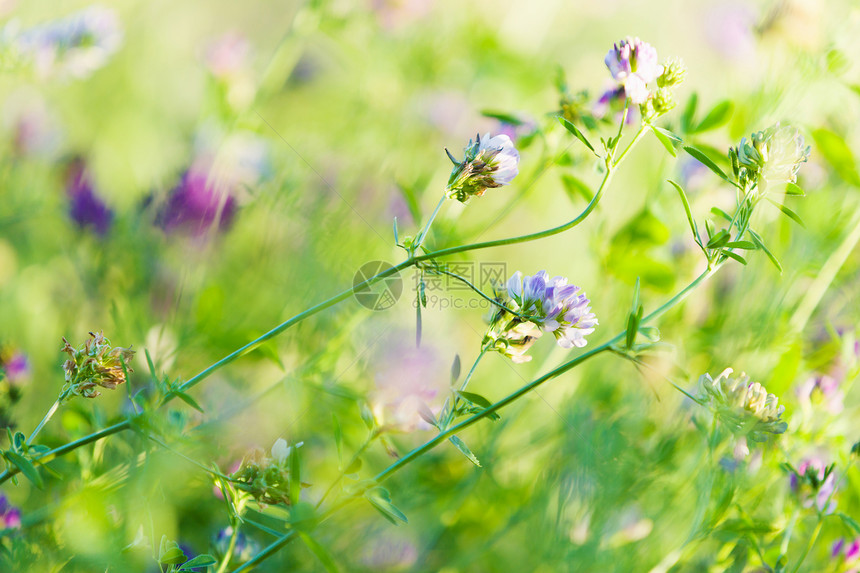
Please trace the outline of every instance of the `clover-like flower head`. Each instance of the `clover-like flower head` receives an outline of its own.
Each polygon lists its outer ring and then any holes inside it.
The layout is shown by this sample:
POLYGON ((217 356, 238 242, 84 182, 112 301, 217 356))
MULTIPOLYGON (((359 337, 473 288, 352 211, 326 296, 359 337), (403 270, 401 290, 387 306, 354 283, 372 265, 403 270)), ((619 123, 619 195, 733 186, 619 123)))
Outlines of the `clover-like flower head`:
POLYGON ((271 457, 267 456, 264 451, 258 449, 243 460, 241 466, 230 476, 235 480, 234 485, 240 490, 253 497, 258 503, 271 505, 280 504, 290 505, 289 459, 292 448, 299 448, 304 442, 300 442, 290 447, 285 439, 279 438, 274 444, 271 450, 271 457))
POLYGON ((781 418, 786 408, 779 404, 778 397, 770 393, 759 383, 750 381, 750 377, 743 373, 737 377, 732 377, 733 369, 727 368, 714 380, 707 372, 700 377, 699 382, 705 392, 705 396, 716 416, 720 419, 734 432, 742 434, 749 433, 751 438, 757 441, 764 440, 763 433, 781 434, 786 430, 787 424, 781 418))
POLYGON ((751 134, 750 139, 743 138, 738 146, 730 150, 730 155, 736 175, 741 183, 748 181, 757 183, 762 190, 770 183, 794 183, 801 164, 807 161, 811 151, 810 147, 806 145, 803 137, 796 128, 778 123, 765 130, 751 134))
POLYGON ((566 278, 558 276, 550 279, 545 271, 540 271, 532 276, 525 276, 519 270, 511 276, 506 285, 497 296, 498 301, 516 314, 502 309, 494 315, 485 342, 494 341, 493 348, 517 362, 525 362, 532 358, 524 354, 544 332, 551 332, 562 348, 582 347, 586 345, 585 336, 593 332, 598 322, 594 314, 590 312, 590 301, 578 287, 569 284, 566 278))
POLYGON ((63 338, 64 345, 61 351, 70 355, 63 365, 66 383, 64 390, 83 397, 94 398, 100 394, 96 387, 112 389, 126 381, 126 372, 134 372, 128 364, 136 352, 128 348, 112 347, 110 342, 101 331, 95 333, 89 332, 91 338, 80 348, 73 348, 67 340, 63 338))
POLYGON ((463 162, 458 162, 450 156, 455 165, 448 182, 446 193, 448 197, 466 203, 472 196, 482 196, 487 188, 494 188, 509 184, 518 173, 519 154, 510 138, 504 134, 491 137, 489 132, 482 137, 478 135, 475 140, 471 140, 464 150, 465 156, 463 162))
POLYGON ((656 49, 637 38, 629 37, 616 44, 607 53, 604 61, 614 79, 624 87, 627 97, 635 104, 641 104, 646 102, 650 95, 647 84, 653 82, 663 74, 663 66, 659 65, 656 49))

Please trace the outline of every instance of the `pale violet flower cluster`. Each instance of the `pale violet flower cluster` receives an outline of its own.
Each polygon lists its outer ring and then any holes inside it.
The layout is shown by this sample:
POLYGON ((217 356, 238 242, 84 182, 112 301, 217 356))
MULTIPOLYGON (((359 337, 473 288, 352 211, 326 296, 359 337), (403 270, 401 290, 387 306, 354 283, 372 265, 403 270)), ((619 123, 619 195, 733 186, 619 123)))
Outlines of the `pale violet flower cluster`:
POLYGON ((750 381, 750 377, 743 373, 737 377, 732 376, 733 369, 727 368, 714 380, 707 372, 700 377, 699 382, 705 392, 703 399, 708 402, 715 415, 734 432, 747 435, 756 442, 764 439, 763 433, 782 434, 786 429, 788 424, 780 419, 785 410, 785 406, 779 405, 778 397, 769 392, 759 383, 750 381))
POLYGON ((525 362, 531 359, 526 353, 533 343, 545 333, 552 333, 561 348, 583 347, 587 343, 585 336, 594 332, 598 322, 590 307, 590 301, 578 286, 569 285, 566 278, 558 276, 550 279, 545 271, 541 271, 532 276, 525 276, 517 270, 497 296, 498 301, 511 311, 500 309, 494 316, 484 342, 493 350, 498 351, 518 363, 525 362))
POLYGON ((610 49, 605 58, 605 63, 613 77, 624 89, 627 97, 633 103, 638 105, 646 102, 651 95, 648 85, 656 81, 663 72, 663 66, 658 63, 658 57, 656 49, 649 44, 638 39, 629 37, 616 44, 610 49))
POLYGON ((751 134, 749 141, 744 137, 736 148, 730 148, 729 153, 736 179, 744 187, 751 187, 754 183, 762 190, 766 189, 768 183, 794 183, 801 164, 807 161, 810 154, 811 148, 805 144, 804 138, 795 128, 777 123, 767 129, 751 134))
POLYGON ((797 468, 790 476, 790 486, 793 492, 799 496, 802 506, 808 508, 814 507, 819 511, 826 513, 832 513, 836 507, 836 502, 832 499, 836 489, 835 464, 827 465, 818 457, 809 457, 801 461, 797 468))
POLYGON ((62 76, 69 76, 79 78, 85 77, 105 65, 122 44, 123 34, 119 18, 114 10, 100 6, 91 6, 63 18, 22 30, 13 22, 3 30, 4 44, 16 51, 23 60, 32 63, 37 73, 44 77, 56 73, 62 76))
POLYGON ((488 132, 482 138, 479 134, 475 140, 470 140, 464 151, 465 156, 462 162, 458 162, 449 152, 448 154, 455 166, 450 176, 446 189, 446 195, 465 204, 472 196, 482 196, 487 189, 508 185, 518 173, 519 154, 508 135, 497 135, 491 138, 488 132))

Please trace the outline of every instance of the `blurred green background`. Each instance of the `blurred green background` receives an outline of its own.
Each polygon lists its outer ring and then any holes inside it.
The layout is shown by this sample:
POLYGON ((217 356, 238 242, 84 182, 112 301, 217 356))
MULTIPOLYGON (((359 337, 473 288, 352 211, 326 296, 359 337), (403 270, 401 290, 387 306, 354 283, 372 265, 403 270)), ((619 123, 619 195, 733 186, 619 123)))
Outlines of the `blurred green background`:
MULTIPOLYGON (((353 504, 317 529, 316 537, 343 571, 736 571, 773 566, 782 535, 799 505, 779 464, 815 456, 845 471, 860 409, 856 379, 858 306, 858 176, 852 151, 858 140, 860 11, 854 3, 807 0, 755 2, 463 2, 425 0, 338 2, 121 1, 103 4, 1 1, 3 73, 0 77, 0 336, 7 375, 3 422, 26 433, 34 428, 62 386, 61 336, 78 345, 93 330, 137 351, 130 391, 153 391, 143 352, 147 348, 159 374, 184 380, 282 321, 349 287, 358 268, 367 261, 402 261, 391 230, 396 216, 401 236, 416 233, 438 201, 450 173, 444 147, 457 156, 475 133, 512 131, 521 154, 519 178, 467 205, 445 203, 426 243, 431 249, 522 234, 561 224, 578 215, 602 177, 592 156, 557 124, 559 70, 573 93, 588 89, 587 108, 612 84, 602 59, 613 43, 633 34, 654 45, 661 58, 681 56, 689 72, 663 125, 717 154, 778 120, 800 127, 814 149, 797 182, 808 196, 784 201, 806 221, 803 229, 766 204, 754 222, 785 270, 780 274, 761 252, 749 255, 749 266, 731 265, 658 322, 664 340, 673 346, 641 369, 608 354, 566 374, 462 435, 484 466, 477 469, 451 447, 441 447, 395 475, 387 486, 410 524, 394 528, 366 504, 353 504), (694 420, 707 415, 671 387, 663 375, 695 393, 698 375, 728 367, 749 373, 787 404, 788 433, 728 469, 711 455, 694 420), (683 130, 678 118, 696 93, 698 120, 725 99, 733 111, 725 124, 701 134, 683 130), (798 388, 821 374, 837 378, 845 407, 837 413, 798 388), (732 491, 726 521, 690 541, 695 524, 732 491), (505 125, 486 111, 516 116, 524 125, 505 125)), ((309 319, 207 379, 192 391, 205 415, 176 401, 158 415, 174 449, 206 466, 215 461, 224 472, 256 446, 268 450, 278 437, 301 442, 307 498, 316 501, 338 472, 332 415, 343 426, 348 457, 366 437, 361 405, 406 430, 368 448, 359 477, 367 479, 431 435, 401 403, 403 386, 440 408, 454 356, 469 366, 479 352, 488 308, 469 292, 442 290, 424 312, 421 349, 415 350, 414 276, 408 271, 399 303, 387 311, 372 312, 351 299, 309 319), (469 308, 440 308, 458 299, 469 308)), ((7 481, 1 490, 22 513, 23 528, 2 533, 8 558, 21 571, 157 571, 149 549, 135 537, 177 539, 195 553, 211 552, 227 517, 209 476, 186 460, 127 431, 53 462, 45 491, 7 481)), ((623 330, 635 280, 640 277, 647 313, 704 270, 670 179, 683 182, 700 222, 714 205, 730 210, 733 191, 682 153, 676 160, 648 136, 620 170, 598 209, 582 226, 542 241, 457 255, 449 260, 568 277, 588 294, 601 325, 588 341, 595 345, 623 330)), ((525 365, 488 355, 470 388, 495 401, 573 355, 541 340, 525 365)), ((39 439, 51 447, 81 437, 130 413, 125 388, 91 402, 77 399, 63 407, 39 439)), ((828 519, 803 571, 839 570, 829 551, 834 540, 859 536, 837 518, 828 519)), ((306 546, 294 542, 259 570, 324 570, 306 546)), ((835 495, 839 511, 859 519, 860 471, 848 470, 835 495)), ((788 557, 796 560, 816 521, 800 511, 788 557)), ((244 529, 258 549, 272 541, 264 532, 244 529)))

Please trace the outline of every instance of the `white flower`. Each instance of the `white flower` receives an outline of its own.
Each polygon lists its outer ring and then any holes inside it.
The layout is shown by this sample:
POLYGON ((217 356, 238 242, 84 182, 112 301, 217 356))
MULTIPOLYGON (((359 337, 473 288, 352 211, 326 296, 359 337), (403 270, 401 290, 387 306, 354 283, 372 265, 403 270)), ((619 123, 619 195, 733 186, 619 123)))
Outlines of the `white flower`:
POLYGON ((510 138, 503 134, 492 137, 487 132, 482 139, 479 134, 465 149, 465 159, 459 163, 450 156, 455 165, 448 182, 446 194, 450 198, 454 198, 464 203, 474 196, 481 196, 489 188, 494 188, 509 184, 518 173, 519 154, 510 138))
POLYGON ((643 42, 638 38, 632 38, 628 37, 611 48, 605 58, 605 63, 613 77, 617 81, 624 87, 627 97, 635 104, 643 104, 648 98, 650 93, 647 84, 655 81, 663 72, 663 67, 657 63, 658 59, 657 52, 650 44, 643 42))
MULTIPOLYGON (((272 458, 279 466, 284 467, 288 460, 293 446, 288 446, 288 442, 282 438, 278 438, 271 449, 272 458)), ((294 447, 298 448, 304 443, 299 441, 294 447)))

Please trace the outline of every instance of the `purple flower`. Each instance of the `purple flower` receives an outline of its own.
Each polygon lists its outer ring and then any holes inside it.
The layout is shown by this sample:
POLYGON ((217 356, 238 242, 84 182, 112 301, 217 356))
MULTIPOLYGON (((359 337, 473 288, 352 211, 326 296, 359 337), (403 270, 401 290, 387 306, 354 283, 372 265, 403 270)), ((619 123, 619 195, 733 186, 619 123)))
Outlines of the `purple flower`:
POLYGON ((793 491, 800 494, 803 507, 809 508, 815 506, 819 511, 829 514, 835 510, 836 502, 831 499, 835 491, 836 485, 836 475, 832 467, 828 468, 820 458, 810 457, 801 461, 797 468, 797 472, 790 475, 790 486, 793 491))
POLYGON ((609 50, 605 59, 605 63, 613 77, 624 89, 627 96, 634 104, 642 104, 647 100, 650 94, 647 84, 655 81, 663 72, 663 67, 658 64, 658 58, 656 50, 650 45, 637 38, 628 37, 609 50))
POLYGON ((212 226, 222 230, 229 228, 236 211, 236 201, 228 191, 221 188, 213 181, 209 181, 209 173, 192 167, 182 177, 179 184, 171 191, 155 222, 168 232, 182 231, 195 236, 204 236, 212 226))
POLYGON ((846 539, 841 538, 834 543, 831 550, 831 558, 834 560, 844 560, 844 564, 848 565, 856 561, 860 558, 860 537, 854 539, 854 541, 846 545, 846 539))
MULTIPOLYGON (((234 549, 232 561, 241 562, 249 561, 259 550, 258 544, 251 539, 240 530, 236 537, 236 543, 234 549)), ((217 532, 214 542, 214 546, 218 553, 222 555, 226 554, 230 540, 233 534, 233 528, 229 526, 217 532)))
POLYGON ((7 378, 10 382, 19 382, 29 377, 30 371, 30 365, 27 356, 22 352, 18 351, 14 351, 8 357, 3 357, 2 366, 5 371, 7 378))
POLYGON ((858 560, 860 557, 860 538, 856 538, 852 543, 845 548, 845 554, 844 552, 846 562, 852 562, 858 560))
POLYGON ((96 194, 92 183, 82 160, 74 160, 68 169, 66 183, 66 190, 70 200, 70 215, 73 221, 81 228, 91 228, 99 235, 105 235, 110 228, 113 218, 113 212, 96 194))
POLYGON ((21 527, 21 514, 19 509, 12 507, 4 494, 0 493, 0 529, 8 529, 13 528, 17 529, 21 527))
POLYGON ((449 198, 453 198, 465 204, 472 196, 482 196, 487 188, 495 188, 509 184, 518 173, 519 154, 508 135, 498 135, 491 137, 487 132, 482 139, 480 135, 465 148, 465 159, 459 163, 455 162, 455 167, 450 175, 446 191, 449 198))
POLYGON ((484 343, 494 341, 493 348, 517 362, 526 362, 532 358, 524 354, 544 332, 551 332, 555 337, 559 346, 563 348, 582 347, 586 345, 585 336, 593 332, 598 323, 594 314, 590 312, 590 301, 579 287, 567 284, 567 279, 559 276, 549 279, 546 271, 541 271, 532 276, 524 276, 518 271, 510 277, 502 294, 497 298, 516 315, 504 310, 496 313, 484 343))
POLYGON ((246 37, 234 32, 230 32, 222 36, 210 44, 206 50, 205 61, 212 75, 220 79, 227 79, 235 77, 245 72, 248 67, 251 47, 246 37))

